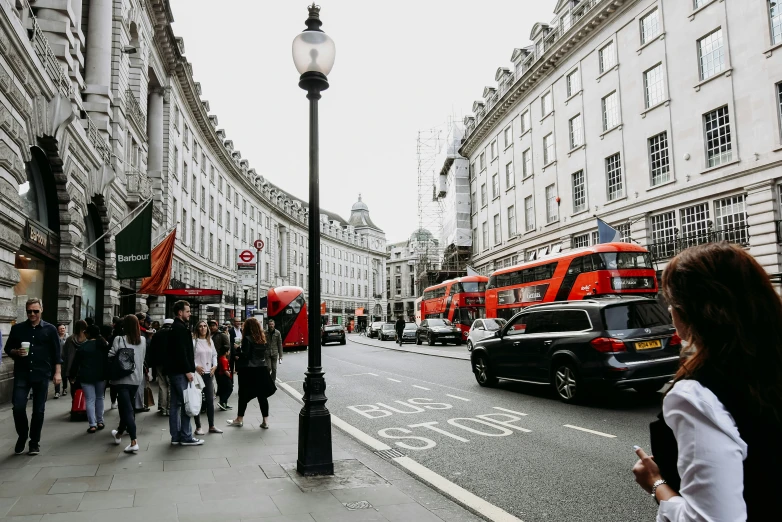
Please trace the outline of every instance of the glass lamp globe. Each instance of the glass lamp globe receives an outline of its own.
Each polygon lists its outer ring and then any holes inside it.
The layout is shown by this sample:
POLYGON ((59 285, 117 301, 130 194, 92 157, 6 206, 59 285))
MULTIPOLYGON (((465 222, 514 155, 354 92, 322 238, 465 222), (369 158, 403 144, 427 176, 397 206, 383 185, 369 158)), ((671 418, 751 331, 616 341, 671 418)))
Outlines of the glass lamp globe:
POLYGON ((326 33, 319 31, 304 31, 295 37, 292 46, 292 52, 294 64, 300 75, 309 72, 316 72, 328 76, 334 64, 336 51, 334 42, 326 33))

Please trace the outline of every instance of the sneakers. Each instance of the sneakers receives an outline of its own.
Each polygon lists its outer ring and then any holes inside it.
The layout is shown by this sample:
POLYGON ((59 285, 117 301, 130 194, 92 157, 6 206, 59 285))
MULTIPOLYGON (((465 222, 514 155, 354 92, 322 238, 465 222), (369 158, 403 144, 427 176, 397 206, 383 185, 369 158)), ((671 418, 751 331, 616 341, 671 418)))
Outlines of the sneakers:
POLYGON ((265 421, 261 423, 260 428, 264 429, 268 429, 269 427, 268 425, 265 421))
POLYGON ((218 407, 223 411, 227 411, 228 409, 228 408, 227 404, 219 403, 218 401, 218 407))
POLYGON ((68 395, 67 394, 67 390, 63 390, 61 395, 64 396, 68 395))
POLYGON ((180 445, 180 442, 179 441, 171 440, 171 444, 172 446, 176 446, 180 445))
POLYGON ((228 410, 232 410, 233 408, 230 404, 226 403, 225 404, 225 405, 228 410))
POLYGON ((204 441, 201 439, 194 438, 187 441, 182 441, 181 440, 180 445, 185 446, 194 446, 203 445, 204 441))
POLYGON ((209 430, 209 433, 213 433, 218 434, 223 433, 223 430, 221 430, 215 427, 211 427, 209 430))
POLYGON ((201 428, 197 428, 194 433, 197 435, 204 435, 205 433, 203 429, 201 428))
POLYGON ((55 392, 54 397, 52 398, 57 399, 61 398, 60 397, 60 393, 59 392, 55 392))
POLYGON ((29 447, 28 455, 34 456, 39 454, 40 452, 40 448, 39 444, 30 442, 29 447))
POLYGON ((22 437, 18 438, 18 439, 14 449, 16 455, 20 455, 24 453, 25 448, 27 440, 26 438, 20 438, 22 437))
POLYGON ((110 410, 111 409, 117 409, 117 403, 115 402, 111 402, 110 410))
POLYGON ((120 445, 121 443, 121 435, 117 430, 113 430, 112 429, 111 434, 114 440, 114 444, 116 445, 120 445))
POLYGON ((137 453, 139 449, 139 445, 137 443, 134 445, 128 445, 124 450, 125 453, 137 453))

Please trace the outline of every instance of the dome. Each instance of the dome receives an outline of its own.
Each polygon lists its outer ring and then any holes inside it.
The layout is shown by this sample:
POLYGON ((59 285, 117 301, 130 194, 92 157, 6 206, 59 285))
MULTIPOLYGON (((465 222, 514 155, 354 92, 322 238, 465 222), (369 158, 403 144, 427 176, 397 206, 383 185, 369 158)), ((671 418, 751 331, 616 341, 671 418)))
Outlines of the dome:
POLYGON ((433 235, 427 230, 423 228, 420 228, 413 232, 410 238, 413 241, 424 242, 433 239, 433 235))
POLYGON ((372 221, 369 215, 369 210, 367 205, 361 200, 361 194, 359 194, 359 200, 351 207, 351 215, 348 224, 353 226, 358 229, 364 227, 368 227, 376 230, 380 230, 372 221))
POLYGON ((351 211, 351 212, 358 211, 369 211, 368 207, 362 200, 361 194, 359 194, 358 201, 352 206, 351 211))

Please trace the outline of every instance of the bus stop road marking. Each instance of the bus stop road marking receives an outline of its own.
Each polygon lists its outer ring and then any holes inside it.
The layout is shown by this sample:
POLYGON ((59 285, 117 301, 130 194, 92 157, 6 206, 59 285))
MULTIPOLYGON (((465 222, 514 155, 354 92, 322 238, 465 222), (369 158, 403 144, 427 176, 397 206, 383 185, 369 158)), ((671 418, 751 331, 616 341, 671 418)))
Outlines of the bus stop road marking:
POLYGON ((465 398, 450 394, 446 394, 446 396, 460 400, 469 402, 471 400, 466 398, 465 398))
POLYGON ((402 382, 402 381, 395 379, 391 378, 387 378, 387 380, 398 383, 402 382))
POLYGON ((609 434, 593 430, 572 425, 567 424, 562 426, 585 432, 604 437, 609 438, 616 438, 616 436, 609 434))
POLYGON ((430 390, 432 389, 417 385, 412 385, 412 387, 413 387, 427 391, 432 391, 430 390))

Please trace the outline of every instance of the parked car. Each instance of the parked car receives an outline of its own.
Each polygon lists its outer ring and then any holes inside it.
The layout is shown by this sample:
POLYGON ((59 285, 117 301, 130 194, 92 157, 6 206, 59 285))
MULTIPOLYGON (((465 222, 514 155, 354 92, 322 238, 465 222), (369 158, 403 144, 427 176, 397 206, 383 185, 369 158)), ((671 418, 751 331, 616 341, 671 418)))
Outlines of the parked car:
POLYGON ((395 327, 394 323, 383 323, 380 330, 379 335, 380 340, 384 341, 389 340, 396 340, 396 336, 395 327))
POLYGON ((416 334, 418 326, 412 322, 406 323, 402 335, 401 343, 409 342, 416 342, 416 334))
POLYGON ((655 392, 668 382, 678 369, 680 361, 681 340, 676 333, 667 310, 657 301, 646 298, 633 297, 617 299, 596 299, 550 303, 531 306, 518 313, 491 336, 476 342, 471 357, 473 372, 480 386, 494 386, 500 378, 524 382, 551 385, 561 400, 569 403, 583 399, 590 390, 598 387, 631 388, 643 393, 655 392))
POLYGON ((381 321, 375 321, 377 322, 372 322, 369 326, 367 330, 367 337, 372 338, 378 337, 382 326, 384 323, 381 321))
POLYGON ((472 351, 475 343, 480 340, 490 336, 493 336, 494 332, 498 330, 507 323, 506 319, 500 318, 481 318, 474 321, 468 333, 467 340, 467 347, 469 351, 472 351))
POLYGON ((327 343, 338 342, 342 345, 346 345, 346 336, 344 326, 337 324, 334 325, 327 325, 323 327, 322 332, 322 337, 321 344, 325 346, 327 343))
POLYGON ((416 344, 421 345, 425 339, 431 347, 437 342, 441 342, 442 344, 453 343, 458 346, 462 344, 462 338, 461 331, 457 328, 447 319, 432 318, 422 321, 417 329, 416 336, 416 344))

